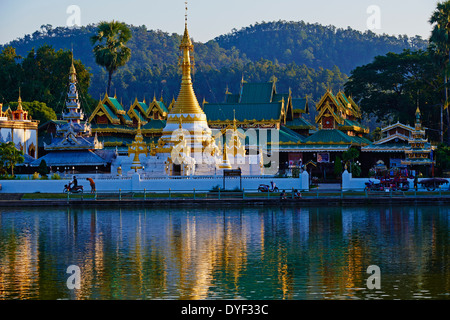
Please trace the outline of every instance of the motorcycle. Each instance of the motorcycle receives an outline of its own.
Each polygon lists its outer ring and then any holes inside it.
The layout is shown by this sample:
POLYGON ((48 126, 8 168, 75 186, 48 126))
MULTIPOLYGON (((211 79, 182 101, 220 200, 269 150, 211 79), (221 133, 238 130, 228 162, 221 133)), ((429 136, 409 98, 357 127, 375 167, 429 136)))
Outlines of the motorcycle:
POLYGON ((365 189, 369 191, 384 191, 384 187, 383 184, 379 183, 376 183, 370 180, 368 180, 370 181, 365 183, 366 187, 365 189))
POLYGON ((82 186, 71 187, 71 183, 68 183, 70 184, 64 186, 63 193, 68 193, 66 192, 75 193, 79 193, 84 191, 82 186))
POLYGON ((277 192, 279 191, 278 187, 274 186, 276 187, 272 188, 268 185, 264 184, 260 184, 258 188, 258 191, 261 192, 277 192))

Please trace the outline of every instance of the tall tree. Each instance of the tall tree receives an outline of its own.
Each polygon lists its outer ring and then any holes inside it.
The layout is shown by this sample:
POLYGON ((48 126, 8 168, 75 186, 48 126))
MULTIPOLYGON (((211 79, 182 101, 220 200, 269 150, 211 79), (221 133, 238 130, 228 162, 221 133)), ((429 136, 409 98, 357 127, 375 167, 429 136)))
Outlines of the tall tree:
POLYGON ((131 49, 126 46, 126 43, 131 39, 132 35, 131 31, 124 22, 113 21, 109 22, 102 22, 99 24, 97 34, 91 37, 95 59, 97 64, 104 67, 108 73, 108 80, 107 93, 110 94, 111 81, 113 73, 120 67, 124 66, 131 58, 131 49))
MULTIPOLYGON (((450 127, 450 113, 448 107, 449 103, 448 98, 448 81, 450 68, 449 67, 450 39, 450 1, 448 0, 438 4, 429 21, 433 27, 431 35, 429 40, 430 44, 429 48, 435 58, 435 62, 440 66, 442 71, 444 74, 445 106, 446 111, 447 123, 450 127)), ((450 143, 450 128, 447 128, 448 143, 450 143)))
POLYGON ((415 111, 418 103, 423 114, 423 124, 430 129, 437 130, 439 121, 438 110, 434 106, 443 103, 443 96, 439 94, 439 87, 442 86, 438 70, 428 52, 406 50, 400 54, 389 53, 384 56, 377 56, 372 63, 359 67, 352 71, 351 76, 345 86, 346 93, 353 96, 354 100, 358 102, 365 114, 374 114, 379 120, 390 121, 390 120, 413 124, 415 111))
POLYGON ((18 150, 15 146, 13 142, 9 142, 7 143, 1 143, 0 146, 0 170, 3 174, 6 173, 6 169, 10 169, 11 171, 11 175, 14 176, 14 168, 16 164, 21 163, 24 161, 23 152, 18 150))
MULTIPOLYGON (((57 116, 54 110, 48 106, 44 103, 36 101, 31 102, 22 102, 23 109, 28 112, 28 116, 34 120, 39 120, 41 124, 43 124, 51 120, 57 120, 57 116)), ((14 110, 18 107, 18 102, 11 102, 10 107, 14 110)))
MULTIPOLYGON (((19 88, 21 88, 21 96, 24 101, 38 101, 53 109, 56 113, 60 113, 65 106, 64 102, 68 90, 69 72, 72 61, 72 52, 69 50, 60 50, 56 51, 53 47, 46 45, 30 51, 24 59, 17 55, 13 47, 5 47, 0 54, 0 102, 6 104, 10 102, 17 101, 19 94, 19 88)), ((95 102, 88 93, 91 75, 84 65, 78 60, 74 60, 74 65, 76 69, 79 88, 79 92, 85 112, 90 112, 95 102)))

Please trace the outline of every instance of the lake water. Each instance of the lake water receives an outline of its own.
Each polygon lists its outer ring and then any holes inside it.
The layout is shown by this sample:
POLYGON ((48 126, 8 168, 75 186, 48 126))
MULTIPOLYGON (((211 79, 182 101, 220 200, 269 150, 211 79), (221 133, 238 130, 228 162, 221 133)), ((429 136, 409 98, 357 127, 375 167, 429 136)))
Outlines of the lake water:
POLYGON ((0 209, 0 299, 269 299, 450 299, 450 218, 448 206, 381 207, 286 207, 202 208, 198 207, 162 209, 144 208, 98 208, 88 209, 48 208, 0 209), (80 268, 80 289, 69 290, 67 268, 74 265, 80 268), (371 264, 380 267, 380 288, 368 288, 367 281, 372 275, 366 272, 371 264))

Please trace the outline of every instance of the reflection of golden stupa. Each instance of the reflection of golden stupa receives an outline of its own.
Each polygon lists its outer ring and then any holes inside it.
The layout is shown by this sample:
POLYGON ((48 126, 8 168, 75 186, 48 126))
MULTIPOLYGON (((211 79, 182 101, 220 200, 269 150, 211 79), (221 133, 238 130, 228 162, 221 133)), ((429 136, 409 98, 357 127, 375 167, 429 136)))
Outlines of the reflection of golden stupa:
MULTIPOLYGON (((187 26, 187 19, 186 19, 184 35, 181 42, 180 49, 182 53, 180 64, 182 71, 182 76, 181 85, 178 97, 173 107, 168 114, 166 126, 156 148, 156 155, 164 159, 167 166, 165 171, 170 175, 182 175, 193 174, 195 169, 203 164, 211 166, 215 161, 212 156, 214 148, 211 130, 208 125, 206 116, 199 104, 194 92, 191 74, 191 69, 193 66, 191 55, 194 47, 190 38, 187 26), (180 133, 185 139, 182 145, 178 146, 180 133)), ((205 166, 204 170, 207 171, 205 166)))

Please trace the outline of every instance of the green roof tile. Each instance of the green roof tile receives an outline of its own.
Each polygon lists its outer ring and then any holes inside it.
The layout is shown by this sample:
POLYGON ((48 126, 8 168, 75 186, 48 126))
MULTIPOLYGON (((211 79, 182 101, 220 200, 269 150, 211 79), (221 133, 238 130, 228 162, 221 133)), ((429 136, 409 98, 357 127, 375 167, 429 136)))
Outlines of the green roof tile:
POLYGON ((301 113, 308 113, 307 103, 307 99, 305 98, 295 98, 297 99, 292 99, 293 110, 295 111, 299 111, 301 113))
POLYGON ((160 107, 164 112, 169 113, 168 109, 167 108, 164 103, 165 102, 159 101, 157 101, 157 102, 160 107))
POLYGON ((264 103, 270 103, 272 100, 273 82, 268 82, 266 83, 244 83, 240 99, 240 103, 249 103, 253 104, 264 103))
POLYGON ((333 143, 350 144, 355 141, 352 138, 341 131, 336 129, 332 130, 328 130, 322 129, 323 130, 319 130, 315 133, 307 138, 306 138, 304 142, 309 143, 326 144, 333 143))
POLYGON ((119 119, 115 113, 110 109, 110 107, 104 104, 103 105, 104 108, 111 117, 111 118, 119 120, 119 119))
POLYGON ((239 103, 239 101, 240 95, 238 94, 231 94, 230 93, 226 94, 225 104, 226 103, 239 103))
POLYGON ((166 125, 166 121, 164 120, 151 120, 140 128, 145 129, 164 129, 164 128, 166 125))
POLYGON ((286 123, 286 127, 296 129, 315 129, 315 126, 305 119, 301 118, 296 118, 291 121, 287 121, 286 123))
POLYGON ((204 103, 204 111, 207 117, 208 121, 226 120, 231 121, 234 119, 234 110, 237 121, 252 120, 260 121, 265 120, 278 120, 281 116, 281 103, 270 103, 248 104, 214 104, 204 103))
POLYGON ((114 107, 118 110, 124 110, 122 106, 116 98, 109 97, 109 100, 113 103, 114 107))

